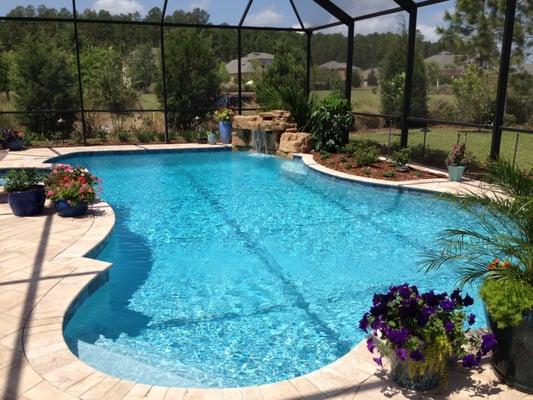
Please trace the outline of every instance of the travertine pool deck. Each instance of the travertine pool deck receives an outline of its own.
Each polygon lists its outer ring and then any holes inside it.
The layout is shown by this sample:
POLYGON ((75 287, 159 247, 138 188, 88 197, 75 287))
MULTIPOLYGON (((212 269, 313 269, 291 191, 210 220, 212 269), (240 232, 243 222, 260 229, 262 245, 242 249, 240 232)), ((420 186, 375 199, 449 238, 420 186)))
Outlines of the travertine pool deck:
MULTIPOLYGON (((483 368, 470 374, 459 370, 451 372, 448 392, 437 395, 422 395, 400 389, 389 381, 386 371, 377 369, 363 343, 355 347, 350 353, 328 366, 304 376, 270 385, 230 389, 169 388, 145 385, 119 379, 100 372, 85 364, 70 352, 63 338, 62 332, 64 316, 70 304, 89 282, 112 265, 88 258, 86 254, 99 245, 111 232, 114 222, 114 213, 106 203, 99 203, 92 206, 88 215, 81 218, 62 218, 52 213, 50 207, 43 216, 23 218, 13 216, 7 204, 2 203, 0 210, 0 399, 52 400, 71 399, 163 399, 171 400, 216 399, 268 400, 325 399, 423 399, 428 398, 471 399, 518 399, 533 398, 499 383, 486 363, 483 368)), ((42 166, 49 157, 76 152, 118 150, 117 146, 71 148, 35 149, 9 154, 0 161, 0 169, 24 166, 42 166)), ((126 150, 206 148, 198 145, 148 146, 120 146, 126 150)))

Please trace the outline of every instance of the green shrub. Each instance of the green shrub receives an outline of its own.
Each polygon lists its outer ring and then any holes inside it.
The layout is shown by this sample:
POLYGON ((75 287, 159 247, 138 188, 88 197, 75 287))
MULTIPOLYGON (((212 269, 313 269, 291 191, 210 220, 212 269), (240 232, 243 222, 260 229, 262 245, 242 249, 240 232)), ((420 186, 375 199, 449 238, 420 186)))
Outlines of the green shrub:
POLYGON ((117 135, 118 140, 122 143, 126 143, 129 142, 130 138, 130 136, 128 132, 123 131, 119 131, 117 135))
POLYGON ((407 165, 411 160, 411 154, 409 149, 408 148, 404 148, 394 152, 391 157, 394 162, 396 166, 401 167, 407 165))
POLYGON ((42 180, 44 176, 43 172, 36 169, 13 169, 8 172, 5 181, 4 188, 6 192, 27 191, 32 189, 39 185, 42 180))
POLYGON ((184 130, 180 132, 180 136, 184 139, 185 142, 191 142, 195 141, 198 135, 194 130, 184 130))
POLYGON ((146 131, 139 131, 136 135, 137 138, 140 143, 147 143, 154 142, 156 138, 156 134, 154 132, 146 131))
POLYGON ((528 310, 533 309, 533 286, 524 281, 522 287, 506 280, 486 279, 480 289, 480 293, 483 300, 491 317, 497 324, 498 328, 502 329, 511 326, 516 326, 522 321, 523 313, 528 310))
POLYGON ((391 178, 395 177, 395 173, 391 171, 390 171, 383 173, 383 177, 387 178, 391 178))
POLYGON ((352 141, 342 149, 356 160, 357 166, 366 166, 374 164, 378 161, 379 154, 378 149, 375 145, 363 142, 356 141, 352 141))
POLYGON ((311 114, 309 125, 311 129, 312 137, 315 143, 315 149, 318 151, 325 150, 331 152, 337 152, 342 145, 346 143, 349 132, 353 125, 354 119, 349 102, 337 93, 328 96, 316 105, 315 109, 311 114))
POLYGON ((331 157, 331 153, 327 152, 329 151, 321 150, 319 154, 320 154, 321 158, 326 159, 332 158, 331 157))

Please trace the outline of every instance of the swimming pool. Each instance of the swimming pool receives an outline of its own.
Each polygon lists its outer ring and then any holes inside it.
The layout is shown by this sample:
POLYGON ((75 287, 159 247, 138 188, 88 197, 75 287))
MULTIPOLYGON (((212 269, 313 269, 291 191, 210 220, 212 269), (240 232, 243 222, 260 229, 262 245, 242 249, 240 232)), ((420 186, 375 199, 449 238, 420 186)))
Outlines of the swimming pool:
MULTIPOLYGON (((114 208, 117 220, 114 231, 98 258, 114 263, 108 280, 76 310, 64 331, 69 347, 84 361, 102 371, 122 378, 153 385, 199 387, 235 387, 274 382, 305 374, 332 362, 346 353, 364 337, 357 323, 371 302, 372 293, 385 290, 389 285, 408 282, 425 289, 450 290, 456 278, 452 272, 444 270, 427 275, 420 273, 416 264, 420 253, 432 245, 436 232, 451 226, 464 226, 468 219, 452 205, 438 200, 431 195, 408 193, 331 180, 309 170, 300 162, 225 151, 108 155, 103 154, 71 156, 61 161, 87 167, 104 179, 104 197, 114 208)), ((475 309, 479 325, 485 325, 479 300, 475 309)))

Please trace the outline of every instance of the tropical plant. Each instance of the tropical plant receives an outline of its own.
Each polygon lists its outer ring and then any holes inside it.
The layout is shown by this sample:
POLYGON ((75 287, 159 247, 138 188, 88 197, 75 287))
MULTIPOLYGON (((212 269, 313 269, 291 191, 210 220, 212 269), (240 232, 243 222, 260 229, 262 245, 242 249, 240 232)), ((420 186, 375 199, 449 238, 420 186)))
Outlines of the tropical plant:
POLYGON ((4 185, 4 190, 9 193, 10 192, 15 192, 32 190, 40 184, 44 176, 43 172, 36 169, 30 169, 22 168, 20 169, 15 169, 11 170, 7 173, 4 185))
POLYGON ((338 93, 333 93, 328 96, 318 103, 311 115, 309 123, 316 150, 319 151, 325 150, 329 152, 337 152, 341 146, 347 142, 349 132, 353 125, 354 117, 351 111, 350 103, 338 93))
POLYGON ((53 201, 65 201, 68 205, 73 206, 84 204, 92 204, 96 199, 96 187, 102 181, 85 169, 80 167, 75 168, 66 164, 60 164, 54 168, 46 180, 46 186, 47 188, 46 197, 53 201))
POLYGON ((437 239, 437 248, 424 254, 421 264, 426 271, 436 270, 448 266, 458 269, 460 286, 476 281, 482 282, 481 294, 489 313, 500 329, 520 323, 524 312, 533 308, 533 179, 504 159, 488 165, 488 172, 485 178, 493 186, 482 193, 470 193, 460 196, 444 195, 444 198, 458 205, 476 220, 475 228, 451 228, 442 232, 437 239))
POLYGON ((406 283, 402 285, 390 287, 387 293, 374 295, 373 304, 369 312, 364 314, 358 326, 366 332, 370 327, 372 334, 367 341, 367 349, 374 355, 376 348, 379 354, 374 360, 378 365, 382 365, 382 356, 395 359, 407 364, 407 372, 410 378, 416 378, 428 373, 435 373, 446 376, 448 361, 455 357, 467 368, 478 365, 482 357, 488 353, 496 343, 494 334, 478 336, 469 334, 469 329, 465 329, 466 322, 472 326, 475 322, 475 314, 466 315, 465 308, 471 306, 474 301, 469 295, 461 296, 460 290, 456 290, 450 294, 431 291, 421 294, 416 286, 410 286, 406 283))
POLYGON ((232 110, 228 108, 223 108, 225 109, 222 109, 215 111, 215 118, 219 121, 232 121, 234 114, 233 110, 232 110))

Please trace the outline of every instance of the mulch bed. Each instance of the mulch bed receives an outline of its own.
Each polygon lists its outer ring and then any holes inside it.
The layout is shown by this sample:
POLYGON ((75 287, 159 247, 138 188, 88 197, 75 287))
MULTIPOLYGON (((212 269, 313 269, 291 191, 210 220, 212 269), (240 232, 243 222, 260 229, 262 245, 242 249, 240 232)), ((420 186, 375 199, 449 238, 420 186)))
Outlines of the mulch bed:
POLYGON ((316 162, 326 167, 342 172, 354 175, 370 178, 394 181, 404 181, 424 179, 444 178, 442 176, 410 168, 408 172, 400 172, 395 170, 395 165, 386 161, 379 161, 372 165, 364 167, 358 167, 355 159, 351 155, 342 153, 334 154, 324 157, 317 152, 313 156, 316 162))

